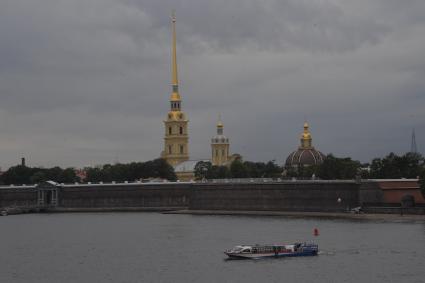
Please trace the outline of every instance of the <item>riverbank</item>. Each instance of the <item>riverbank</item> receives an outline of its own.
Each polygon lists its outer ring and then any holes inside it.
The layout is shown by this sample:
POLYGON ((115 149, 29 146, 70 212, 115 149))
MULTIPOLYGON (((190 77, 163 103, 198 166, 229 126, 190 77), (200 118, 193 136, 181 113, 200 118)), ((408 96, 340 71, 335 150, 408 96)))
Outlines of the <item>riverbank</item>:
POLYGON ((187 208, 183 207, 116 207, 94 208, 64 208, 58 207, 54 208, 24 207, 11 207, 0 209, 0 216, 15 215, 19 214, 34 213, 82 213, 105 212, 160 212, 177 211, 182 210, 187 208))
POLYGON ((41 209, 29 208, 25 209, 21 208, 10 208, 1 212, 7 211, 4 216, 9 215, 31 213, 81 213, 114 212, 154 212, 166 214, 208 215, 228 215, 251 216, 276 216, 294 218, 339 219, 365 221, 400 222, 412 222, 425 223, 425 215, 403 214, 363 213, 358 214, 354 213, 338 212, 304 212, 282 211, 252 211, 218 210, 190 210, 185 207, 150 207, 146 208, 140 207, 117 207, 115 208, 45 208, 41 209))
POLYGON ((398 222, 416 222, 425 223, 425 215, 415 215, 383 214, 372 214, 362 213, 358 214, 352 213, 318 212, 300 212, 278 211, 237 211, 215 210, 179 210, 175 211, 164 211, 163 214, 179 214, 202 215, 229 215, 252 216, 279 216, 291 218, 308 218, 331 219, 341 219, 373 221, 398 222))

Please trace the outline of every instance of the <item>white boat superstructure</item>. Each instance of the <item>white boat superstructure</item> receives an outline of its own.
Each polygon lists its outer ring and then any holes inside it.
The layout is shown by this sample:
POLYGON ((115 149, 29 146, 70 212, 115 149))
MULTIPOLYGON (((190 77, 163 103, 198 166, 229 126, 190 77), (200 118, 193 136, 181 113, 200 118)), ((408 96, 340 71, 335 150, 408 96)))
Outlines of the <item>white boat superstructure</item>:
POLYGON ((277 245, 240 245, 236 246, 230 250, 225 251, 225 254, 232 258, 245 258, 250 259, 268 257, 278 257, 301 256, 306 256, 317 255, 318 251, 318 245, 311 243, 293 243, 295 244, 277 245))

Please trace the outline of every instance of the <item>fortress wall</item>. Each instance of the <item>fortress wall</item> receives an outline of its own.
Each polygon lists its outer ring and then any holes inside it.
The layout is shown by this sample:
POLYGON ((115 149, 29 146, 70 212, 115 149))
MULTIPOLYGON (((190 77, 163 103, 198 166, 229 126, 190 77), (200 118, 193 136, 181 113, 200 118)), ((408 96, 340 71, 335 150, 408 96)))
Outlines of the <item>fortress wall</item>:
POLYGON ((37 190, 33 187, 10 187, 6 188, 0 188, 0 208, 5 207, 14 207, 19 206, 19 207, 23 206, 28 207, 37 205, 37 190))
POLYGON ((372 204, 380 204, 384 202, 384 200, 383 196, 384 196, 383 192, 378 185, 379 184, 375 182, 365 181, 367 182, 362 182, 362 183, 359 189, 359 201, 361 206, 366 206, 372 204))
POLYGON ((154 207, 158 208, 163 207, 187 207, 188 203, 189 186, 184 184, 164 184, 148 185, 144 184, 128 186, 123 184, 109 185, 103 185, 96 184, 85 186, 68 186, 61 189, 59 197, 59 206, 66 208, 103 208, 126 207, 141 207, 145 208, 154 207))
MULTIPOLYGON (((352 181, 287 181, 283 182, 215 183, 155 183, 109 184, 63 185, 58 188, 58 207, 65 208, 127 208, 186 208, 194 210, 240 210, 263 211, 345 211, 346 209, 369 203, 382 203, 382 191, 375 183, 365 182, 360 185, 352 181), (341 202, 336 201, 340 198, 341 202)), ((6 187, 0 188, 0 207, 17 206, 34 206, 37 202, 37 187, 6 187)))
POLYGON ((325 181, 309 181, 305 182, 301 181, 295 182, 268 183, 218 184, 198 184, 193 187, 190 199, 189 209, 198 210, 241 210, 274 211, 344 211, 348 208, 352 208, 359 205, 358 191, 359 185, 354 182, 346 181, 341 182, 333 181, 329 182, 325 181), (340 198, 341 202, 336 201, 340 198))

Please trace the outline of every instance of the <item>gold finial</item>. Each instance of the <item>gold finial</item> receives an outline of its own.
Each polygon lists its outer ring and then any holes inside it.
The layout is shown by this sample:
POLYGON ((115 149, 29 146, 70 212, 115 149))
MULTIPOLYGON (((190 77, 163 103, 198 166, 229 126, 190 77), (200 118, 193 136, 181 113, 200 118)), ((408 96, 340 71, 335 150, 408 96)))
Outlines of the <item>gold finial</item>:
POLYGON ((219 114, 217 126, 219 128, 223 128, 223 122, 222 124, 221 114, 219 114))
POLYGON ((181 100, 178 89, 178 74, 177 67, 176 40, 176 25, 175 10, 173 10, 171 20, 172 18, 172 90, 171 101, 179 101, 181 100))
POLYGON ((309 131, 309 125, 307 121, 305 121, 304 124, 304 130, 302 135, 301 136, 301 148, 311 148, 312 146, 312 139, 311 135, 309 131))

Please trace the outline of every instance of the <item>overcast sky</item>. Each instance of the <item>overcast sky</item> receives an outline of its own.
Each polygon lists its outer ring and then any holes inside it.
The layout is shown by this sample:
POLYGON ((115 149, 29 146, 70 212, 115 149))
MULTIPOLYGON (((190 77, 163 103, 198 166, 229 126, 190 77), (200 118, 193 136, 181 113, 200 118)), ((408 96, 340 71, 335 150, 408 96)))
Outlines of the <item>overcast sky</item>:
POLYGON ((4 169, 17 164, 23 155, 30 166, 70 166, 77 167, 115 162, 144 161, 159 157, 163 148, 164 120, 169 109, 171 48, 170 16, 172 9, 176 9, 179 75, 183 109, 189 117, 190 159, 210 158, 210 137, 215 134, 217 117, 221 112, 225 133, 230 139, 232 153, 241 153, 245 160, 266 161, 274 159, 281 164, 289 153, 297 148, 304 120, 310 121, 314 147, 325 153, 346 156, 365 162, 393 151, 400 154, 410 150, 412 128, 416 128, 416 140, 419 151, 425 151, 425 0, 213 0, 145 0, 1 0, 0 5, 0 166, 4 169))

